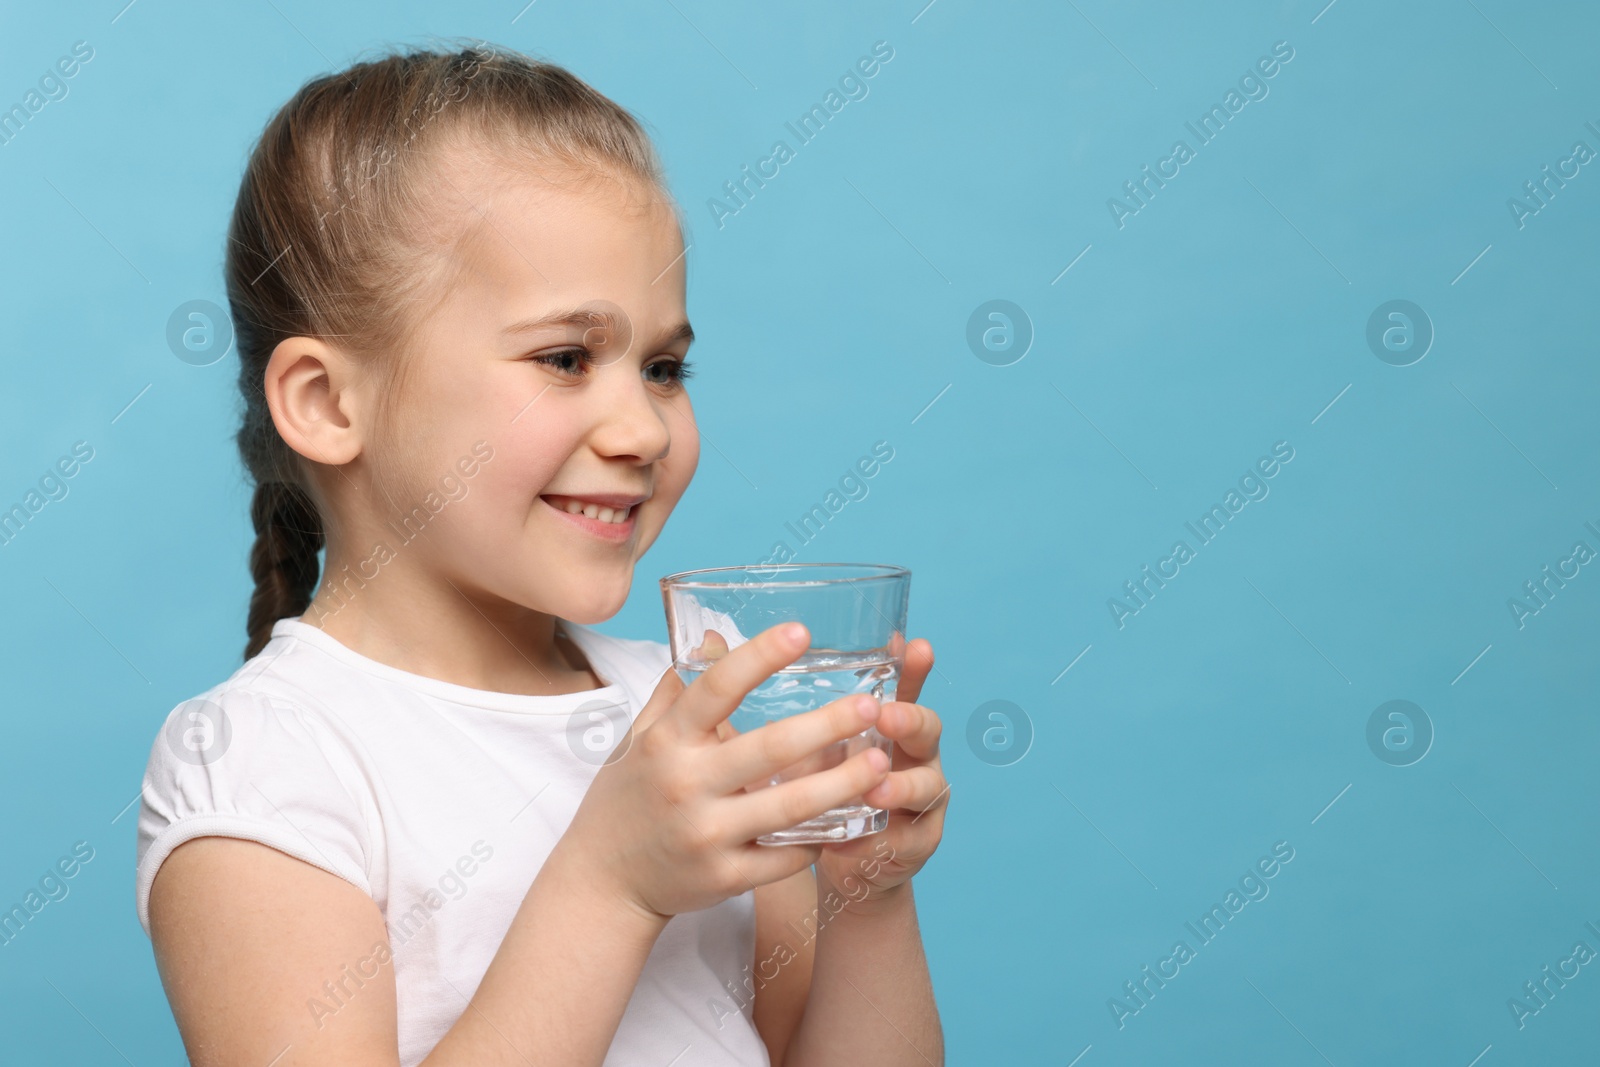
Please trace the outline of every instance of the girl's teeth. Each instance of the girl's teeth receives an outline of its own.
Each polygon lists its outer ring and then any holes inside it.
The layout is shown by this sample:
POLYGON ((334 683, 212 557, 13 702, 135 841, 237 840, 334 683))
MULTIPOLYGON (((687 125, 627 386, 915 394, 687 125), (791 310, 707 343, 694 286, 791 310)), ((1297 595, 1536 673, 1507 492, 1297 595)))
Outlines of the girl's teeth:
POLYGON ((626 520, 632 508, 613 509, 593 504, 585 505, 575 500, 569 500, 564 509, 571 514, 581 514, 589 518, 615 524, 620 524, 626 520))

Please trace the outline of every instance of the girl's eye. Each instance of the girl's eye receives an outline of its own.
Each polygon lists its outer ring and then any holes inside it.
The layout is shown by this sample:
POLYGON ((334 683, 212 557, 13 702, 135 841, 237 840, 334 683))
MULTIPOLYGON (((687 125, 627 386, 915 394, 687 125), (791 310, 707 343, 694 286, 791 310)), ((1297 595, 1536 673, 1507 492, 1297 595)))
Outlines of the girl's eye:
POLYGON ((658 370, 665 373, 665 378, 651 379, 653 384, 678 385, 690 378, 693 374, 691 361, 684 359, 671 359, 649 364, 643 369, 647 373, 658 370))
MULTIPOLYGON (((531 361, 548 366, 567 376, 577 377, 593 360, 593 354, 585 348, 569 348, 532 357, 531 361)), ((647 379, 653 384, 673 386, 680 384, 692 376, 691 363, 688 359, 668 359, 649 364, 644 369, 647 379), (652 373, 662 376, 651 377, 652 373)))
POLYGON ((570 348, 534 357, 530 361, 552 367, 561 373, 570 375, 574 369, 579 369, 587 365, 593 355, 585 348, 570 348), (576 361, 577 368, 571 366, 576 361))

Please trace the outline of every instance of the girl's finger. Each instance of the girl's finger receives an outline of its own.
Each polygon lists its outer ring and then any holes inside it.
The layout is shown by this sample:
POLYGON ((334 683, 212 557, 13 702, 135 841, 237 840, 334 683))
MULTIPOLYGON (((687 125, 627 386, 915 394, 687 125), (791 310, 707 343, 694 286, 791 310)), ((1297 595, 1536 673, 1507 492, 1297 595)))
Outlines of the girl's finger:
POLYGON ((658 681, 649 699, 634 720, 631 729, 637 736, 669 710, 686 687, 674 666, 669 666, 658 681))
POLYGON ((894 741, 896 753, 918 763, 937 756, 942 723, 937 713, 923 706, 897 700, 883 704, 876 726, 879 732, 894 741))
POLYGON ((752 783, 765 780, 816 753, 828 745, 860 735, 879 717, 879 703, 865 693, 837 699, 817 709, 766 724, 727 740, 706 754, 702 773, 707 784, 718 793, 728 793, 752 783))
POLYGON ((888 770, 886 758, 879 748, 870 748, 831 769, 810 774, 776 786, 763 787, 745 795, 727 798, 724 803, 731 813, 723 830, 729 836, 746 839, 789 828, 854 801, 882 780, 888 770))
POLYGON ((931 643, 921 637, 910 642, 905 650, 903 667, 896 688, 896 699, 914 703, 920 695, 921 689, 934 664, 934 656, 931 643))
POLYGON ((890 773, 885 780, 863 795, 864 801, 875 807, 887 809, 905 809, 923 813, 947 802, 950 786, 939 767, 924 765, 890 773))
POLYGON ((783 848, 775 848, 754 844, 752 834, 747 843, 719 849, 733 871, 737 872, 738 883, 745 888, 754 888, 778 881, 807 869, 820 858, 823 847, 819 844, 793 844, 783 848))
POLYGON ((719 658, 687 687, 662 717, 663 724, 670 722, 687 735, 714 736, 719 722, 725 720, 751 691, 800 656, 808 648, 810 635, 802 623, 782 623, 763 631, 719 658))

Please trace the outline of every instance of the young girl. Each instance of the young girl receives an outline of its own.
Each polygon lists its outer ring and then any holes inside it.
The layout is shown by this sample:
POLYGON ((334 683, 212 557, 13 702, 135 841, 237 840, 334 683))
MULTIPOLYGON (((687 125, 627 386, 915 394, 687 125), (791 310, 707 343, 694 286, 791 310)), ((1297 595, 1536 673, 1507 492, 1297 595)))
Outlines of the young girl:
POLYGON ((914 702, 933 662, 926 640, 910 643, 896 703, 853 697, 740 736, 723 722, 745 694, 808 647, 803 625, 776 626, 741 644, 686 688, 662 643, 610 637, 593 628, 623 606, 637 561, 657 537, 697 466, 699 439, 684 383, 689 343, 681 224, 650 143, 630 114, 563 69, 498 49, 395 54, 307 84, 268 125, 247 166, 228 236, 226 270, 246 407, 238 442, 255 484, 247 661, 229 680, 174 709, 152 748, 139 811, 137 907, 193 1064, 745 1066, 942 1065, 944 1048, 909 882, 939 843, 948 795, 938 756, 939 717, 914 702), (885 832, 830 846, 756 846, 754 839, 861 796, 892 812, 885 832), (826 772, 747 794, 743 787, 873 723, 895 742, 894 768, 873 748, 826 772), (580 739, 606 710, 625 711, 625 734, 604 764, 580 739))

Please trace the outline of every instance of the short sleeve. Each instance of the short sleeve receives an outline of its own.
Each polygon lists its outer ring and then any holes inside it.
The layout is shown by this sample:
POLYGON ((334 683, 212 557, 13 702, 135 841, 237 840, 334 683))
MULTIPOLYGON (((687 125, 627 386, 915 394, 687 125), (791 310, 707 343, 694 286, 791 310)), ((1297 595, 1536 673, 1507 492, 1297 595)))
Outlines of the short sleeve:
POLYGON ((136 908, 141 925, 149 934, 149 893, 161 864, 180 844, 200 836, 222 836, 256 841, 334 874, 370 894, 367 829, 349 760, 326 721, 282 698, 231 688, 186 701, 170 712, 152 746, 142 786, 136 855, 136 908))

